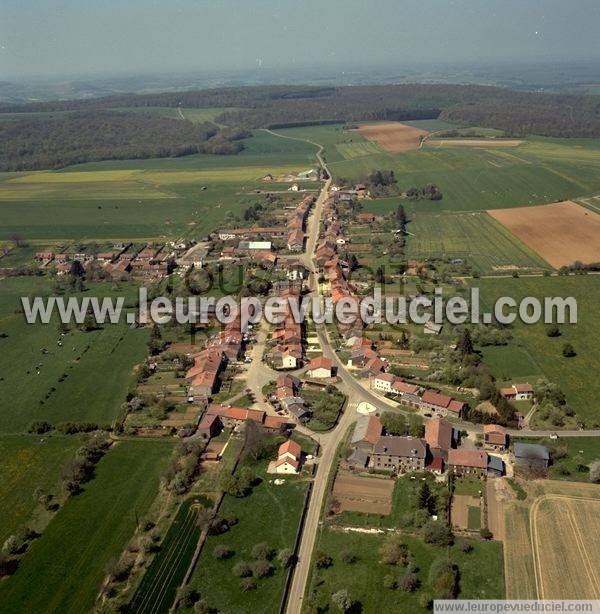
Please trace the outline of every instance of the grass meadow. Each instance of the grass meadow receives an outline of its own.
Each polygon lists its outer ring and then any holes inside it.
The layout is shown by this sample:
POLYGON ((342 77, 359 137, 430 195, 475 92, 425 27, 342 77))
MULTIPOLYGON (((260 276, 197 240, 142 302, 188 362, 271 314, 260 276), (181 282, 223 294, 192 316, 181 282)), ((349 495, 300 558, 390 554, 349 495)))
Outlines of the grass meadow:
POLYGON ((326 569, 314 569, 309 586, 308 598, 313 597, 315 604, 324 608, 328 603, 331 612, 332 608, 330 595, 345 588, 353 599, 361 603, 363 612, 382 612, 387 611, 405 614, 429 611, 420 601, 421 594, 433 594, 428 582, 428 570, 435 559, 448 557, 460 568, 459 599, 504 599, 503 555, 501 543, 469 540, 474 549, 468 553, 462 552, 458 544, 446 549, 427 544, 413 537, 404 536, 403 541, 408 547, 418 568, 419 588, 411 593, 384 588, 384 577, 390 574, 399 577, 406 571, 401 567, 390 566, 380 563, 379 550, 387 536, 344 531, 324 527, 319 537, 316 549, 333 557, 333 565, 326 569), (341 551, 350 551, 357 556, 355 563, 345 564, 340 557, 341 551))
MULTIPOLYGON (((102 329, 86 332, 73 329, 61 338, 55 318, 51 324, 28 324, 20 310, 20 297, 34 295, 45 296, 50 290, 47 280, 33 277, 6 278, 0 282, 0 331, 8 336, 0 338, 0 394, 5 400, 0 417, 0 432, 23 432, 32 420, 45 420, 53 423, 65 421, 91 421, 109 424, 119 413, 128 388, 133 379, 133 368, 147 356, 146 342, 149 332, 145 329, 130 329, 125 322, 114 325, 106 324, 102 329)), ((87 294, 103 296, 122 292, 104 284, 91 287, 87 294)))
POLYGON ((546 332, 547 325, 542 322, 531 325, 516 321, 511 330, 514 339, 507 346, 484 349, 485 361, 499 380, 528 381, 533 385, 537 376, 543 376, 559 385, 568 401, 588 426, 600 424, 600 388, 596 372, 600 364, 600 340, 596 332, 598 321, 597 317, 600 298, 600 281, 596 275, 581 276, 529 277, 473 280, 472 284, 480 288, 482 309, 489 310, 495 299, 501 296, 511 296, 517 301, 530 296, 543 300, 545 296, 575 297, 578 305, 578 324, 564 324, 559 326, 561 333, 559 337, 547 337, 546 332), (572 343, 577 355, 571 358, 562 357, 562 348, 565 343, 572 343))
POLYGON ((142 518, 157 494, 160 474, 166 468, 173 444, 167 441, 129 441, 118 442, 97 465, 95 478, 85 486, 82 493, 69 499, 48 526, 42 536, 34 542, 24 557, 15 575, 0 584, 0 600, 3 612, 62 612, 66 614, 91 610, 106 572, 107 565, 119 556, 134 531, 137 518, 142 518))
POLYGON ((0 543, 4 543, 7 537, 25 526, 31 527, 36 525, 34 514, 37 510, 34 493, 37 488, 41 488, 45 493, 56 492, 63 464, 75 451, 80 443, 78 437, 68 436, 0 435, 0 497, 0 543))
POLYGON ((244 498, 226 496, 219 511, 221 516, 235 516, 239 521, 225 534, 208 537, 192 579, 191 584, 208 603, 212 607, 229 614, 240 614, 251 611, 260 612, 278 612, 286 574, 277 561, 273 560, 274 570, 271 576, 256 580, 257 588, 245 593, 240 587, 242 579, 232 574, 232 568, 240 561, 252 563, 251 551, 254 545, 265 542, 276 551, 293 548, 307 485, 304 478, 295 476, 284 478, 284 484, 274 485, 274 476, 265 473, 266 461, 261 460, 258 474, 262 481, 254 487, 251 494, 244 498), (212 554, 217 545, 226 545, 234 551, 233 557, 218 561, 212 554))

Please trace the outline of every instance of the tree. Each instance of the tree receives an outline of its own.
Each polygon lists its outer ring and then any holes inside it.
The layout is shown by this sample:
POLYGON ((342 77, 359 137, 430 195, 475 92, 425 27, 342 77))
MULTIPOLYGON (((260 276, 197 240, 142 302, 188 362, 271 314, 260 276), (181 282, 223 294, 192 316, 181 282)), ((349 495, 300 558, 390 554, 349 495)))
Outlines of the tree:
POLYGON ((247 592, 247 591, 256 589, 256 583, 253 578, 249 577, 245 577, 240 584, 240 587, 243 592, 247 592))
POLYGON ((422 438, 425 433, 425 428, 423 420, 419 415, 415 414, 410 414, 408 420, 408 431, 410 436, 417 438, 422 438))
POLYGON ((221 544, 215 547, 213 551, 213 556, 217 559, 226 559, 231 557, 233 553, 230 547, 225 545, 221 544))
POLYGON ((274 552, 266 542, 262 542, 253 546, 251 554, 253 559, 260 560, 267 560, 271 558, 274 552))
POLYGON ((417 504, 419 508, 424 509, 431 514, 435 511, 435 500, 431 492, 429 485, 427 481, 423 481, 420 483, 419 490, 417 496, 417 504))
POLYGON ((192 608, 199 598, 199 594, 192 588, 188 586, 182 586, 178 591, 177 595, 177 599, 180 607, 187 608, 192 608))
POLYGON ((354 603, 352 599, 349 594, 347 589, 343 589, 338 591, 331 596, 332 602, 343 612, 347 612, 353 607, 354 603))
POLYGON ((248 577, 252 575, 252 570, 250 566, 244 561, 240 561, 236 563, 232 569, 233 574, 238 577, 248 577))
POLYGON ((562 353, 563 356, 568 358, 576 356, 576 352, 572 344, 568 343, 563 344, 562 353))
POLYGON ((445 558, 435 559, 431 566, 428 575, 429 583, 434 589, 436 599, 453 599, 456 595, 458 587, 458 569, 449 559, 445 558))
POLYGON ((556 324, 552 324, 547 327, 546 331, 546 335, 549 337, 559 337, 561 333, 559 328, 556 324))
POLYGON ((355 562, 357 558, 355 553, 353 551, 349 550, 342 550, 340 553, 340 558, 344 564, 351 564, 355 562))
POLYGON ((474 353, 474 349, 472 340, 470 332, 468 328, 463 328, 459 337, 456 348, 463 358, 474 353))
POLYGON ((399 536, 391 536, 383 543, 379 550, 380 562, 387 565, 397 565, 406 566, 410 559, 410 553, 406 544, 404 544, 399 536))
POLYGON ((592 462, 589 467, 589 480, 594 483, 600 483, 600 460, 598 459, 592 462))
POLYGON ((262 578, 266 577, 271 574, 273 570, 273 566, 266 560, 262 559, 255 561, 252 565, 252 572, 254 577, 258 578, 262 578))
POLYGON ((394 435, 406 435, 406 422, 404 416, 390 412, 384 412, 381 417, 381 423, 387 434, 394 435))
POLYGON ((39 434, 43 434, 48 432, 52 430, 53 428, 52 424, 46 421, 38 420, 40 421, 35 421, 31 422, 28 428, 28 433, 39 434))
POLYGON ((398 579, 397 586, 400 590, 407 592, 413 592, 419 585, 419 580, 417 574, 413 572, 408 572, 402 576, 398 579))
POLYGON ((452 534, 450 529, 446 524, 439 521, 431 520, 425 524, 422 530, 423 538, 426 543, 430 543, 442 546, 446 546, 452 544, 452 534))
POLYGON ((281 567, 286 568, 292 564, 294 555, 291 549, 286 548, 279 551, 277 555, 277 560, 281 567))
POLYGON ((482 527, 480 530, 480 534, 483 539, 489 540, 493 538, 493 533, 486 527, 482 527))
POLYGON ((331 556, 324 552, 321 551, 316 554, 316 567, 320 569, 327 568, 331 566, 333 561, 331 556))

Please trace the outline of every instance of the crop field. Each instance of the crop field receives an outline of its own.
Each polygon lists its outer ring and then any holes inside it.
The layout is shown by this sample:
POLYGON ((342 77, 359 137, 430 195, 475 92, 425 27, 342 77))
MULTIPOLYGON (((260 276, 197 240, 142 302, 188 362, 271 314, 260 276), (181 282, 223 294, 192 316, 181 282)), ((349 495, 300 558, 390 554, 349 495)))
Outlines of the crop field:
POLYGON ((347 471, 339 470, 336 476, 333 489, 333 497, 340 502, 340 512, 349 511, 386 515, 390 514, 392 507, 392 497, 394 489, 394 481, 386 479, 356 476, 347 471))
POLYGON ((598 323, 597 306, 600 299, 600 283, 595 275, 582 276, 530 277, 474 280, 473 285, 480 288, 482 310, 490 310, 494 300, 501 296, 511 296, 518 302, 526 297, 535 297, 543 301, 544 297, 574 297, 578 302, 578 323, 559 325, 561 336, 552 338, 546 335, 546 324, 540 322, 532 325, 524 324, 517 318, 511 330, 513 338, 507 346, 494 348, 488 355, 490 362, 485 361, 499 379, 511 379, 513 370, 521 372, 530 370, 530 365, 535 367, 535 372, 556 383, 565 394, 568 402, 589 427, 600 423, 600 388, 596 374, 600 353, 600 340, 596 332, 598 323), (577 355, 570 358, 562 357, 562 348, 564 343, 572 343, 577 355), (518 353, 519 360, 513 360, 515 349, 518 353))
POLYGON ((455 146, 464 147, 479 147, 483 148, 490 147, 517 147, 523 143, 523 140, 507 139, 478 139, 459 138, 455 139, 447 139, 427 140, 427 147, 451 147, 455 146))
POLYGON ((159 476, 166 468, 174 444, 167 441, 129 441, 118 442, 97 465, 95 478, 85 486, 82 493, 70 499, 50 523, 40 538, 35 541, 24 557, 15 575, 0 584, 0 599, 4 611, 57 612, 72 613, 91 610, 110 561, 119 556, 134 531, 137 518, 143 517, 158 492, 159 476))
MULTIPOLYGON (((109 424, 117 415, 133 376, 132 370, 147 354, 146 342, 148 330, 129 328, 125 323, 106 325, 101 329, 88 332, 72 330, 62 338, 57 329, 57 319, 47 325, 40 324, 28 325, 20 310, 20 296, 28 297, 32 294, 43 296, 50 290, 48 282, 34 277, 7 278, 0 282, 0 330, 8 336, 0 339, 0 364, 1 368, 0 393, 4 399, 9 399, 0 415, 0 432, 22 432, 32 420, 46 420, 52 423, 64 421, 92 421, 109 424)), ((104 284, 91 291, 100 296, 115 294, 104 284)))
POLYGON ((528 483, 527 488, 532 497, 525 502, 515 501, 505 503, 505 525, 506 535, 505 550, 506 592, 508 598, 573 599, 598 599, 600 595, 600 584, 597 570, 600 563, 600 542, 598 522, 600 509, 600 493, 595 485, 566 482, 556 482, 544 480, 528 483))
MULTIPOLYGON (((600 139, 551 139, 531 138, 518 147, 425 147, 419 150, 400 153, 383 153, 346 160, 329 160, 329 167, 334 177, 345 177, 352 181, 362 181, 372 169, 394 169, 400 191, 413 186, 420 187, 430 183, 436 184, 443 193, 442 201, 404 201, 407 212, 418 211, 438 212, 443 211, 473 211, 543 204, 597 193, 600 189, 600 139)), ((365 201, 365 211, 379 207, 378 201, 365 201)))
POLYGON ((4 543, 5 539, 23 526, 35 526, 36 519, 33 515, 36 510, 36 503, 33 495, 36 489, 40 488, 46 493, 54 491, 58 484, 63 464, 75 451, 79 444, 79 438, 70 436, 62 437, 58 436, 0 435, 0 474, 3 478, 0 482, 0 543, 4 543))
POLYGON ((458 258, 466 260, 481 272, 490 273, 510 269, 532 269, 537 270, 549 268, 544 260, 487 214, 478 212, 458 214, 446 213, 434 214, 414 212, 408 227, 411 234, 406 241, 406 252, 408 257, 418 259, 437 257, 458 258))
POLYGON ((453 526, 457 527, 464 530, 479 530, 481 525, 481 513, 480 498, 470 495, 454 495, 452 502, 451 517, 453 526))
POLYGON ((571 201, 552 204, 507 210, 494 210, 487 212, 502 224, 511 232, 556 268, 572 264, 576 261, 591 263, 600 261, 600 216, 571 201))
POLYGON ((383 122, 379 123, 361 125, 356 131, 370 141, 375 143, 385 151, 395 153, 417 149, 421 143, 421 139, 430 133, 425 130, 397 122, 383 122))
POLYGON ((441 556, 449 557, 459 568, 460 578, 458 599, 504 599, 504 583, 502 565, 502 545, 498 542, 470 540, 473 550, 466 554, 461 551, 458 543, 442 552, 438 547, 427 544, 414 537, 403 535, 402 540, 408 547, 418 569, 417 573, 421 586, 412 593, 384 589, 384 576, 397 571, 401 575, 403 571, 380 563, 379 547, 390 537, 385 535, 348 532, 338 529, 323 528, 315 549, 332 557, 333 563, 329 568, 313 570, 312 582, 309 586, 309 598, 313 599, 315 604, 323 608, 328 605, 331 612, 331 595, 337 591, 347 589, 351 597, 361 603, 363 612, 393 612, 401 614, 410 614, 428 611, 421 604, 419 598, 423 592, 431 594, 428 578, 428 571, 433 561, 441 556), (355 554, 356 562, 349 564, 344 563, 339 556, 342 551, 349 551, 355 554))
POLYGON ((181 584, 190 563, 200 535, 200 528, 196 525, 198 504, 191 499, 187 499, 180 507, 174 520, 161 544, 161 548, 146 572, 131 601, 130 608, 132 612, 145 612, 168 611, 175 601, 176 590, 181 584))
POLYGON ((285 579, 285 572, 276 560, 271 561, 275 568, 272 575, 257 580, 257 589, 245 592, 240 587, 241 579, 232 573, 233 567, 240 561, 252 563, 251 551, 254 545, 265 542, 276 551, 293 547, 307 485, 303 477, 287 477, 281 485, 274 485, 274 477, 266 474, 261 466, 258 473, 261 481, 246 498, 226 496, 220 508, 220 515, 238 518, 238 523, 223 534, 209 537, 204 547, 190 583, 208 603, 212 607, 231 614, 242 614, 250 611, 261 612, 274 612, 278 610, 285 579), (212 553, 217 545, 226 545, 235 553, 229 559, 217 560, 212 553))

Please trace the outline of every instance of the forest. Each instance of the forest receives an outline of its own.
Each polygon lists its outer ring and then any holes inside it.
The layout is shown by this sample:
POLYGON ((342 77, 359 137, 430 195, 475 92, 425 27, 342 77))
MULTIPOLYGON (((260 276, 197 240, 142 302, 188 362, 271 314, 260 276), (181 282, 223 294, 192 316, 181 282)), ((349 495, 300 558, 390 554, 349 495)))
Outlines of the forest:
POLYGON ((16 171, 58 168, 83 162, 113 159, 132 159, 162 157, 175 157, 198 153, 233 154, 241 150, 242 144, 240 139, 248 135, 244 131, 227 129, 222 131, 212 123, 197 124, 187 121, 164 118, 148 113, 125 113, 94 111, 80 111, 57 118, 21 120, 0 123, 0 139, 4 145, 0 153, 0 171, 16 171))
POLYGON ((247 128, 265 127, 274 125, 332 120, 345 121, 425 119, 438 117, 467 124, 503 129, 510 135, 538 134, 544 136, 569 137, 600 137, 600 103, 597 97, 584 95, 568 95, 521 91, 489 86, 434 84, 403 84, 398 85, 329 87, 325 86, 268 86, 221 88, 193 91, 136 95, 130 94, 95 99, 28 103, 24 105, 0 103, 0 112, 22 112, 101 109, 129 107, 235 107, 239 110, 226 111, 217 119, 220 123, 247 128))

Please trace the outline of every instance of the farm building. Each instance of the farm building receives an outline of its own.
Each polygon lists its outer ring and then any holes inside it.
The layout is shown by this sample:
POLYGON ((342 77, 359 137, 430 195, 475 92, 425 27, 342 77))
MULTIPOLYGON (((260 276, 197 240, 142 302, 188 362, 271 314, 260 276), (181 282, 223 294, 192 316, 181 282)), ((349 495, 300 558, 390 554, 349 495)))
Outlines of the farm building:
POLYGON ((425 409, 429 409, 439 413, 443 416, 450 414, 460 417, 465 405, 463 402, 455 400, 445 395, 428 390, 423 393, 421 400, 421 406, 425 409))
POLYGON ((419 471, 423 470, 425 466, 426 452, 426 446, 423 440, 411 437, 393 436, 382 436, 378 440, 374 447, 372 458, 372 467, 381 470, 401 473, 419 471))
POLYGON ((436 450, 440 450, 447 451, 453 447, 454 439, 454 431, 452 425, 442 418, 434 418, 434 419, 427 421, 425 425, 425 440, 432 452, 436 450))
POLYGON ((197 433, 203 440, 207 441, 216 436, 218 436, 222 429, 223 425, 219 416, 215 414, 206 414, 203 418, 198 426, 197 433))
POLYGON ((507 445, 507 432, 505 428, 501 426, 493 424, 484 425, 483 429, 484 437, 484 445, 488 448, 495 450, 504 450, 507 445))
POLYGON ((487 470, 488 476, 495 477, 501 477, 504 473, 504 463, 501 457, 493 455, 488 455, 488 465, 487 470))
POLYGON ((509 400, 521 401, 522 400, 529 400, 533 399, 534 391, 533 387, 530 384, 527 383, 523 384, 515 384, 509 387, 501 388, 500 393, 503 397, 509 400))
POLYGON ((549 452, 547 448, 538 444, 520 443, 518 442, 514 444, 513 455, 515 464, 518 469, 528 472, 542 472, 546 470, 549 464, 550 458, 549 452))
POLYGON ((380 438, 382 433, 382 425, 380 420, 377 416, 364 414, 358 416, 355 428, 351 440, 352 445, 358 448, 371 452, 377 442, 380 438))
POLYGON ((447 462, 457 475, 464 475, 480 477, 486 477, 488 466, 488 456, 487 452, 475 449, 471 450, 463 449, 453 449, 448 451, 448 458, 447 462))

